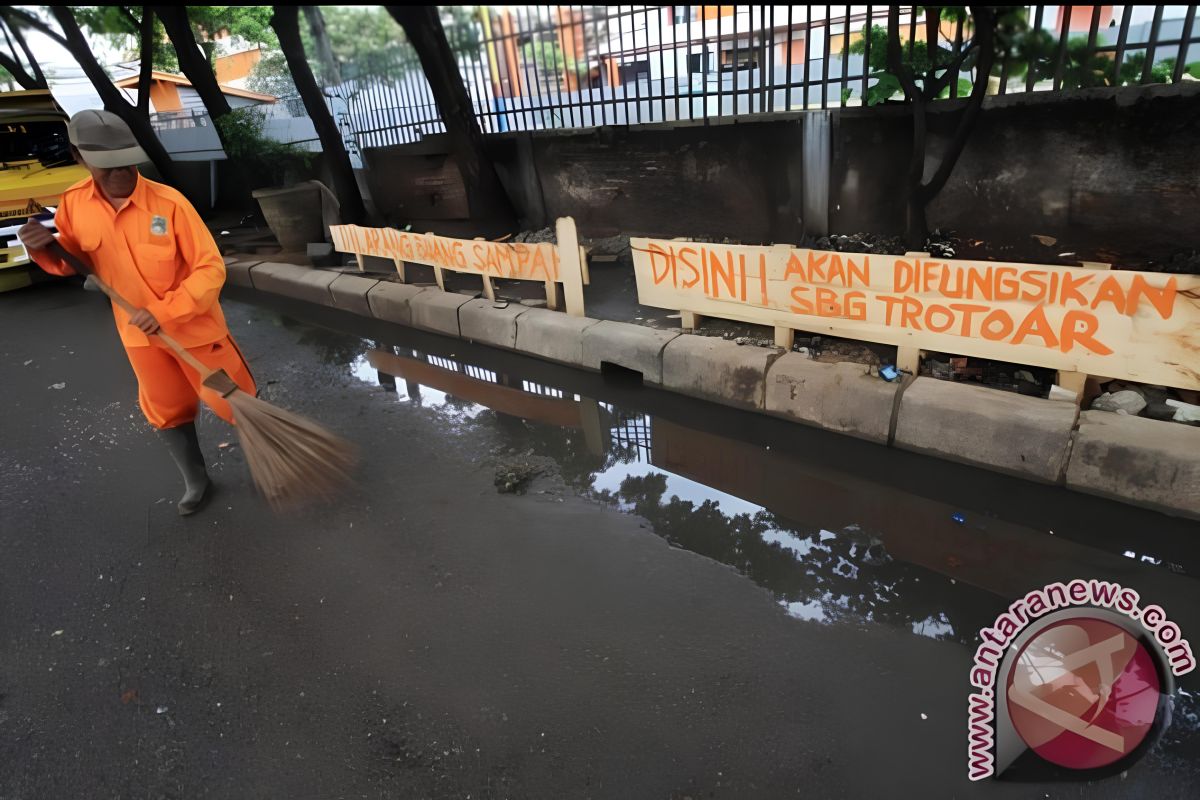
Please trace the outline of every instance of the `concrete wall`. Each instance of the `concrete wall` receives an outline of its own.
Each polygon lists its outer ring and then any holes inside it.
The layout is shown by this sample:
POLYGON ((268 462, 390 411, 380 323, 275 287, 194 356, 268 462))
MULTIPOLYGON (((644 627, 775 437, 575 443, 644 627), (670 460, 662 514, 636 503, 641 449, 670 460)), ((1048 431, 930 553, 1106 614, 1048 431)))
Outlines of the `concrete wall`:
MULTIPOLYGON (((904 107, 838 110, 830 113, 829 148, 807 148, 807 158, 821 161, 805 166, 804 127, 799 114, 756 116, 738 122, 684 123, 493 135, 487 138, 489 149, 527 227, 542 227, 560 215, 574 215, 585 237, 627 234, 729 238, 744 242, 795 242, 809 232, 899 234, 904 230, 904 171, 910 146, 911 121, 904 107), (827 175, 826 202, 814 185, 805 193, 805 181, 827 175)), ((1012 260, 1052 261, 1059 252, 1077 252, 1078 260, 1157 259, 1200 248, 1200 228, 1192 221, 1200 201, 1200 155, 1194 131, 1200 128, 1200 83, 989 97, 967 148, 946 187, 930 207, 929 224, 983 241, 1012 260), (1059 239, 1051 248, 1037 243, 1031 233, 1059 239)), ((946 102, 931 116, 932 154, 947 141, 957 121, 962 103, 946 102)), ((401 189, 387 186, 404 177, 385 167, 372 183, 384 212, 402 202, 401 189)), ((390 160, 381 156, 426 153, 438 143, 433 137, 420 144, 379 149, 368 161, 382 166, 390 160)))

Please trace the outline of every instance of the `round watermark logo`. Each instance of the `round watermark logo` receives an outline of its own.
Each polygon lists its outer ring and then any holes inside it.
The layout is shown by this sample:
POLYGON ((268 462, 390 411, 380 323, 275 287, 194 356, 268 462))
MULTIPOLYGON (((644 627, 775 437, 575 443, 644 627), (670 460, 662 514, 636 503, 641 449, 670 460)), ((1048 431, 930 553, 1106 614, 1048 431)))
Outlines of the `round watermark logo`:
POLYGON ((1171 724, 1175 678, 1192 672, 1197 664, 1189 643, 1161 605, 1144 603, 1137 590, 1094 578, 1047 584, 1017 599, 989 626, 981 629, 969 679, 975 690, 968 698, 968 777, 975 781, 1002 774, 1019 781, 1048 769, 1090 781, 1120 773, 1141 758, 1171 724))
POLYGON ((1139 747, 1154 726, 1162 688, 1154 658, 1145 645, 1123 628, 1109 621, 1079 617, 1050 625, 1039 631, 1017 652, 1006 678, 1008 715, 1017 734, 1039 757, 1065 768, 1080 770, 1096 769, 1119 761, 1139 747))

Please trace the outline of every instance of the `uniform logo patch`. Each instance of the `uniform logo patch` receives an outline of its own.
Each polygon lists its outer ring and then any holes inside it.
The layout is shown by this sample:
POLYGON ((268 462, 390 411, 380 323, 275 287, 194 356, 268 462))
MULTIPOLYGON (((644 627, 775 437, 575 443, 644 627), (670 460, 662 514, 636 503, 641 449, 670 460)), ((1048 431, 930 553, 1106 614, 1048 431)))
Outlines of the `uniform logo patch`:
POLYGON ((167 219, 162 216, 156 215, 152 217, 150 227, 151 233, 157 235, 166 235, 168 228, 167 219))

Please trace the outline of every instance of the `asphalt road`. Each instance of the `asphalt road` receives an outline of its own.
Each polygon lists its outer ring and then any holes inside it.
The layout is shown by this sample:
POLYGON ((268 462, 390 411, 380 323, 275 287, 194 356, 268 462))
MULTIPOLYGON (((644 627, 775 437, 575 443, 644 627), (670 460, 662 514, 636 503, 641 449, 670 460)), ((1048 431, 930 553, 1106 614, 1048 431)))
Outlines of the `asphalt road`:
POLYGON ((1136 778, 1093 785, 969 784, 965 774, 966 649, 878 624, 823 625, 790 618, 767 592, 728 567, 669 545, 637 518, 563 492, 520 496, 497 494, 488 460, 493 442, 449 431, 439 419, 358 380, 318 336, 256 308, 228 302, 226 314, 269 399, 322 421, 361 446, 363 461, 356 485, 335 504, 274 516, 252 492, 231 430, 207 414, 200 432, 220 491, 205 513, 185 520, 175 516, 178 477, 137 411, 134 381, 101 298, 62 284, 0 296, 0 374, 4 444, 0 469, 0 798, 681 798, 987 796, 1197 796, 1197 772, 1163 760, 1139 766, 1136 778))

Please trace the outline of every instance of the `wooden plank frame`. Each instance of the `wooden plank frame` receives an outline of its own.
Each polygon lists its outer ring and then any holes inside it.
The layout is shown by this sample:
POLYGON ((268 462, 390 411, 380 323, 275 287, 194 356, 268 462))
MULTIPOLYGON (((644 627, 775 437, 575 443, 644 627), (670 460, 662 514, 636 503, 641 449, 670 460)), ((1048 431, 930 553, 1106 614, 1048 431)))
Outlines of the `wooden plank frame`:
POLYGON ((370 228, 352 225, 331 226, 334 248, 339 252, 355 254, 361 268, 366 255, 391 259, 395 265, 401 282, 406 282, 405 263, 423 264, 432 267, 439 289, 446 291, 445 271, 480 275, 483 296, 495 300, 494 279, 537 281, 545 286, 547 306, 552 309, 565 308, 566 312, 575 316, 585 316, 583 286, 590 283, 586 252, 579 244, 574 219, 565 217, 558 220, 556 226, 558 243, 518 243, 445 237, 430 232, 420 234, 388 228, 370 228))
MULTIPOLYGON (((916 374, 920 351, 933 350, 1049 368, 1064 373, 1090 374, 1186 389, 1200 389, 1200 276, 1075 267, 942 259, 917 253, 895 256, 818 251, 785 245, 753 246, 633 237, 631 243, 640 304, 680 311, 684 327, 693 326, 701 315, 774 327, 780 347, 788 344, 788 332, 796 330, 898 346, 898 368, 916 374)), ((1065 378, 1074 388, 1079 378, 1065 378)))

